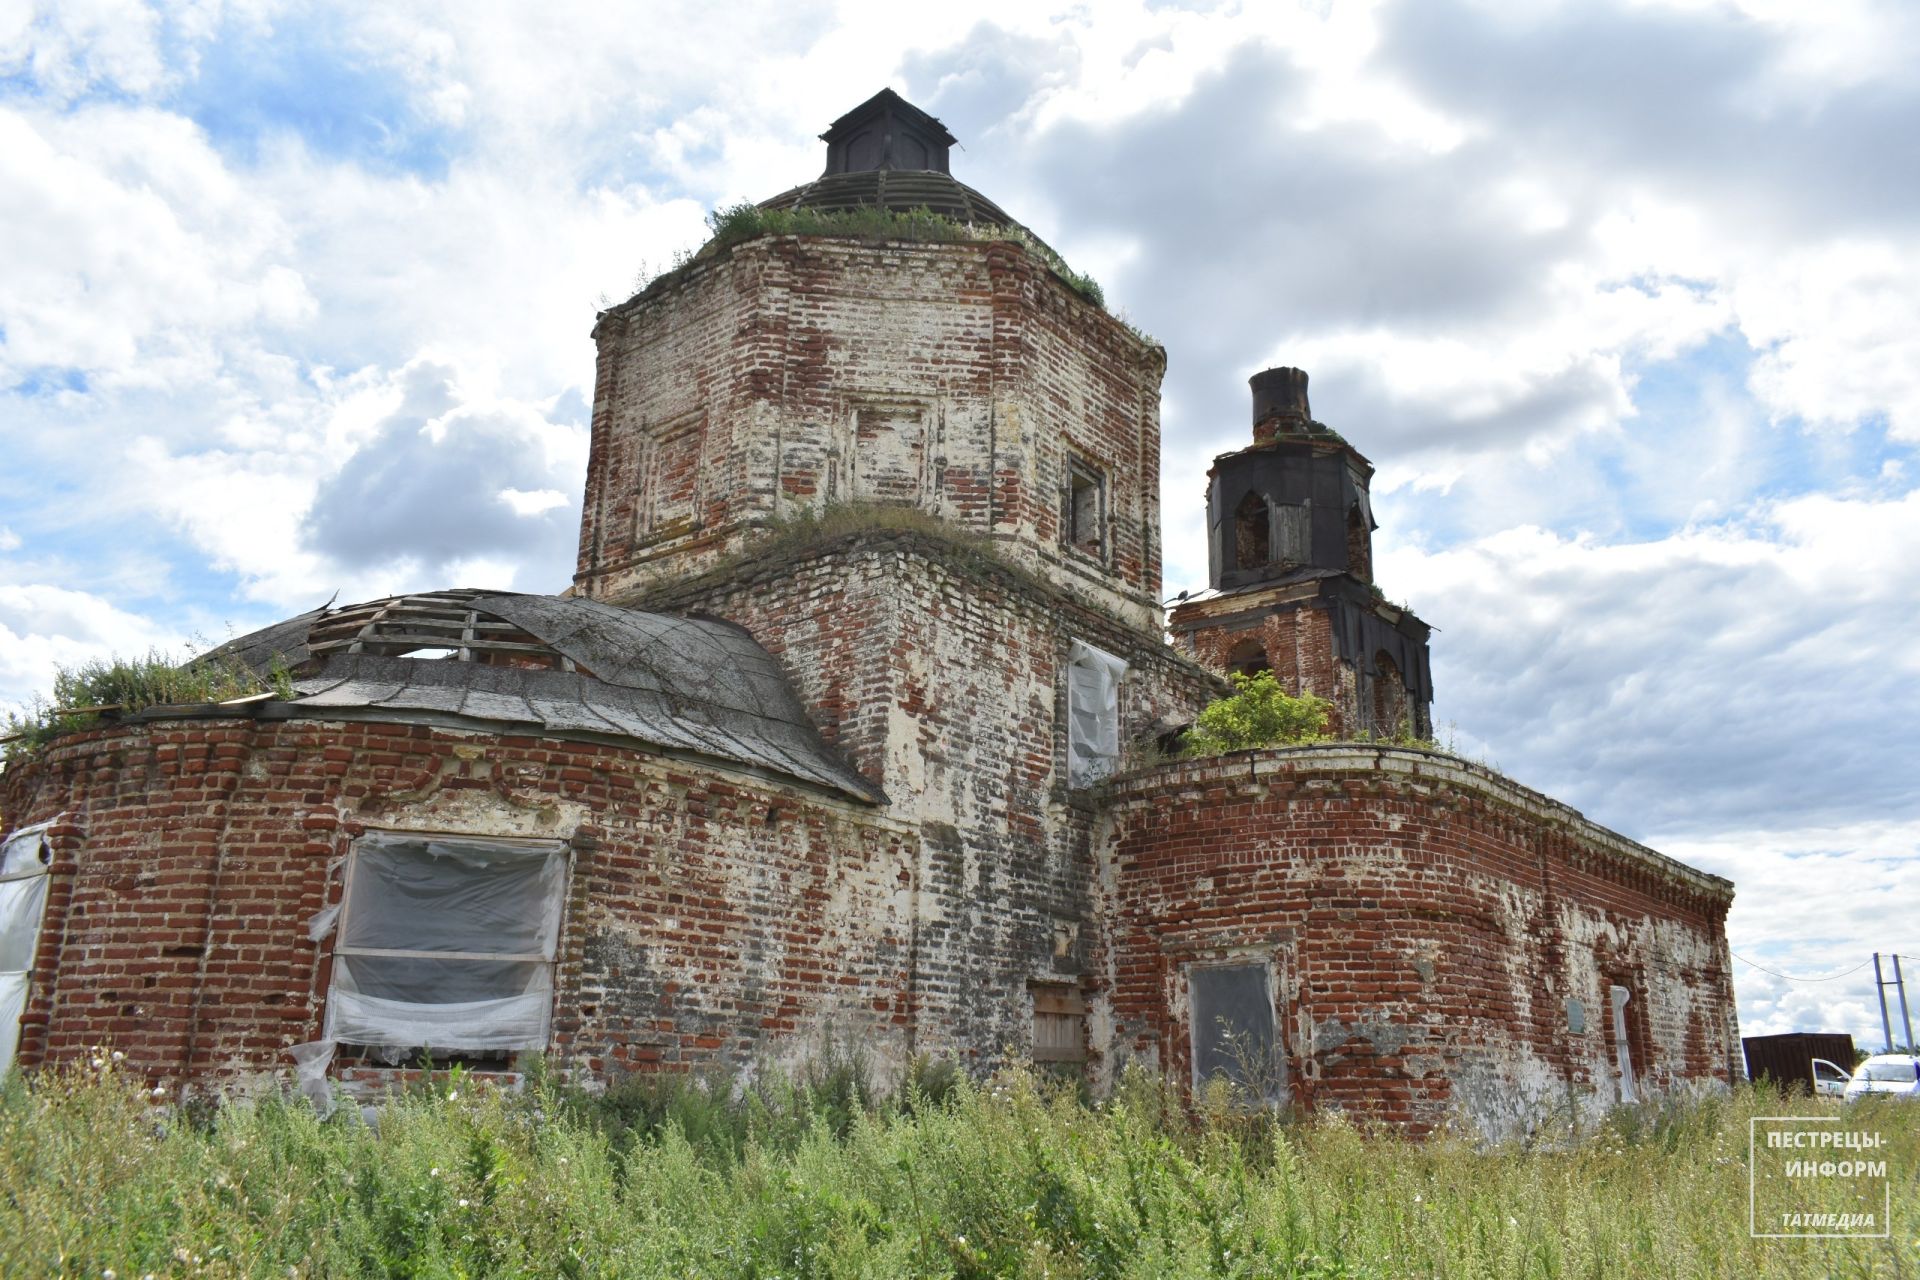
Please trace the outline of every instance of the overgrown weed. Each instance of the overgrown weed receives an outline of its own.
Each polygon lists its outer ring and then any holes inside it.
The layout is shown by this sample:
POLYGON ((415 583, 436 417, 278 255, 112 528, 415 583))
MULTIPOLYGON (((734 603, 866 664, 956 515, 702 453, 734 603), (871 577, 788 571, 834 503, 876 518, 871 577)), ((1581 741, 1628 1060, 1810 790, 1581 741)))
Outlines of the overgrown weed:
POLYGON ((57 668, 50 699, 37 696, 24 714, 10 713, 0 734, 8 759, 35 754, 54 738, 98 725, 105 714, 130 715, 156 705, 205 705, 265 693, 286 700, 295 697, 291 672, 278 656, 263 676, 233 655, 194 659, 155 648, 142 655, 101 659, 57 668))
POLYGON ((1251 1108, 1213 1116, 1189 1110, 1178 1092, 1144 1070, 1126 1073, 1106 1100, 1087 1106, 1069 1085, 1017 1066, 981 1082, 924 1065, 907 1089, 882 1097, 851 1059, 779 1085, 630 1081, 597 1099, 572 1095, 539 1072, 520 1095, 446 1087, 389 1101, 374 1129, 345 1107, 323 1122, 298 1095, 226 1103, 206 1128, 175 1123, 102 1055, 102 1066, 45 1072, 0 1094, 0 1272, 19 1275, 636 1276, 1675 1276, 1914 1275, 1920 1135, 1898 1115, 1860 1116, 1884 1130, 1896 1193, 1891 1240, 1755 1241, 1746 1227, 1746 1122, 1755 1115, 1832 1115, 1828 1105, 1741 1087, 1730 1095, 1645 1102, 1559 1149, 1480 1148, 1462 1135, 1412 1142, 1331 1114, 1303 1120, 1251 1108))

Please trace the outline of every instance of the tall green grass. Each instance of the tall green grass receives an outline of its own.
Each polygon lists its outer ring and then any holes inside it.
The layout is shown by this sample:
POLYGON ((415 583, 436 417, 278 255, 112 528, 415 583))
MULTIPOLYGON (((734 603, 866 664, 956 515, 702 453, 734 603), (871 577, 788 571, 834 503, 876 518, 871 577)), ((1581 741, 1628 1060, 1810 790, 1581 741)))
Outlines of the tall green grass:
POLYGON ((893 1101, 879 1101, 849 1075, 735 1091, 687 1082, 634 1082, 595 1100, 537 1081, 519 1096, 477 1091, 457 1076, 435 1092, 391 1100, 371 1128, 349 1107, 324 1122, 299 1098, 236 1103, 193 1116, 157 1111, 109 1065, 10 1085, 0 1100, 0 1274, 11 1276, 566 1276, 895 1277, 1913 1276, 1920 1261, 1920 1137, 1913 1112, 1856 1113, 1888 1133, 1898 1188, 1891 1241, 1758 1241, 1747 1232, 1747 1120, 1751 1115, 1826 1114, 1818 1104, 1755 1091, 1628 1111, 1561 1149, 1483 1149, 1451 1136, 1416 1144, 1332 1118, 1297 1124, 1229 1110, 1193 1119, 1157 1083, 1136 1076, 1096 1108, 1025 1070, 981 1084, 935 1075, 893 1101))

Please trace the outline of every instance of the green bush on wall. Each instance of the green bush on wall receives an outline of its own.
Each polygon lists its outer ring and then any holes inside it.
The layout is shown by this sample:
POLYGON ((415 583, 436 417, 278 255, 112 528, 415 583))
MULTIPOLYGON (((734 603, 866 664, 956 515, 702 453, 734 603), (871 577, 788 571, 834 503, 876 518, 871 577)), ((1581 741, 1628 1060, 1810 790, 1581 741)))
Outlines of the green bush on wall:
POLYGON ((1308 692, 1296 697, 1287 693, 1269 670, 1249 675, 1233 672, 1229 677, 1237 692, 1213 702, 1200 713, 1193 728, 1186 733, 1187 756, 1210 756, 1251 749, 1316 741, 1328 737, 1330 703, 1308 692))

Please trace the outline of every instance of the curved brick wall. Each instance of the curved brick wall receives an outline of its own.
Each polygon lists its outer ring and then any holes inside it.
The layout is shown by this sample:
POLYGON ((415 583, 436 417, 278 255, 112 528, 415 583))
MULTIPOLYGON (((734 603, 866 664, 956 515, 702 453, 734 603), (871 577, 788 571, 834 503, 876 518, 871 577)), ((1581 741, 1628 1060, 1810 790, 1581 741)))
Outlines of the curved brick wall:
POLYGON ((1423 1131, 1454 1116, 1494 1135, 1522 1130, 1568 1108, 1589 1112, 1618 1097, 1607 987, 1618 982, 1633 991, 1627 1036, 1638 1076, 1657 1087, 1729 1079, 1738 1044, 1724 926, 1732 885, 1674 862, 1490 771, 1427 751, 1317 745, 1170 765, 1118 781, 1095 839, 1109 928, 1101 1004, 1114 1067, 1141 1058, 1184 1080, 1189 1067, 1186 976, 1192 965, 1263 960, 1271 965, 1291 1100, 1309 1108, 1334 1107, 1423 1131), (1568 998, 1583 1003, 1585 1031, 1569 1030, 1568 998))
POLYGON ((319 1036, 333 939, 309 940, 308 919, 340 894, 340 860, 353 836, 368 828, 570 838, 574 861, 558 971, 553 1047, 556 1063, 595 1072, 719 1063, 742 1069, 781 1053, 814 1050, 827 1032, 868 1042, 882 1070, 909 1053, 909 898, 917 848, 877 812, 800 788, 610 745, 389 724, 266 719, 161 719, 74 735, 0 776, 0 806, 9 828, 55 818, 51 892, 20 1053, 24 1065, 70 1059, 93 1044, 111 1043, 157 1083, 288 1069, 284 1048, 319 1036))

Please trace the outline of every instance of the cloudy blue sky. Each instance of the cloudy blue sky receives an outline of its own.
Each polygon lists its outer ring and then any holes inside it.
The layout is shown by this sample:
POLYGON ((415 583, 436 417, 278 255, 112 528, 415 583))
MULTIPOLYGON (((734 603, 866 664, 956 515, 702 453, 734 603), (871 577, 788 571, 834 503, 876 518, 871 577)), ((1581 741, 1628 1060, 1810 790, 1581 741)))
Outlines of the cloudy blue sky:
MULTIPOLYGON (((1168 591, 1205 585, 1200 501, 1208 458, 1247 439, 1247 374, 1274 363, 1308 368, 1315 410, 1376 460, 1382 583, 1435 625, 1436 716, 1461 747, 1605 823, 1739 883, 1730 933, 1739 956, 1799 977, 1852 969, 1876 950, 1920 953, 1920 77, 1920 9, 1899 2, 1367 3, 901 5, 897 3, 690 4, 0 0, 0 706, 47 688, 55 662, 227 636, 321 602, 450 584, 557 590, 569 580, 585 454, 594 313, 700 241, 707 209, 777 192, 819 171, 826 123, 885 84, 942 117, 963 143, 954 168, 1104 282, 1110 302, 1170 349, 1164 405, 1168 591)), ((1797 984, 1736 964, 1747 1031, 1836 1028, 1878 1041, 1871 973, 1797 984)))

